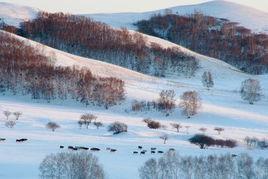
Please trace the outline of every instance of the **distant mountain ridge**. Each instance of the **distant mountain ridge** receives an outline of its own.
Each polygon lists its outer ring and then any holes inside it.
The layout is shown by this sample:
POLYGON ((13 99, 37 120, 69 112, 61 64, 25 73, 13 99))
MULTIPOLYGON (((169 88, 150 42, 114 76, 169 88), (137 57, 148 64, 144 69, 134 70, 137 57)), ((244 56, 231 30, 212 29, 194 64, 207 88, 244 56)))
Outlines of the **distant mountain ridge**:
MULTIPOLYGON (((246 6, 235 3, 222 0, 215 0, 217 1, 212 1, 204 3, 193 5, 187 5, 168 8, 175 14, 184 15, 191 14, 197 11, 209 16, 220 18, 225 18, 231 21, 236 22, 245 27, 252 30, 252 31, 257 33, 262 32, 268 33, 268 13, 246 6)), ((155 14, 163 14, 166 12, 166 8, 161 10, 159 10, 141 13, 124 13, 102 14, 87 14, 86 16, 90 17, 94 19, 108 24, 114 27, 126 27, 130 29, 135 29, 134 22, 141 20, 147 20, 155 14)))
MULTIPOLYGON (((257 33, 262 32, 268 33, 268 13, 246 6, 231 2, 222 0, 217 0, 204 3, 193 5, 186 5, 173 7, 169 8, 174 14, 178 14, 182 15, 191 14, 197 11, 201 12, 206 15, 213 16, 219 18, 225 18, 231 20, 229 21, 237 22, 241 25, 252 30, 257 33)), ((149 19, 152 15, 161 13, 161 14, 165 13, 166 9, 147 12, 139 13, 123 13, 85 14, 81 14, 94 19, 95 20, 100 21, 117 28, 124 27, 131 29, 136 29, 136 27, 132 24, 140 20, 145 20, 149 19)), ((17 26, 19 25, 19 23, 25 20, 29 20, 35 18, 37 14, 40 10, 34 8, 8 3, 0 2, 0 18, 6 23, 10 25, 17 26)))

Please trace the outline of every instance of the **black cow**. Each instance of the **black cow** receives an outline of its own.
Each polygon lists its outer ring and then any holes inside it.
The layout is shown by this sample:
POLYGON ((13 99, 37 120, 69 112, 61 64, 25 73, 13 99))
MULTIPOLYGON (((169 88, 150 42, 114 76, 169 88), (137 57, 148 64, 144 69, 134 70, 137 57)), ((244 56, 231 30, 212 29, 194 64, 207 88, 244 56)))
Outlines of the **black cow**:
POLYGON ((151 154, 155 154, 155 151, 151 151, 151 154))
POLYGON ((161 151, 158 151, 158 153, 162 153, 161 154, 165 152, 161 151))
POLYGON ((133 151, 133 154, 138 154, 138 152, 137 151, 133 151))
POLYGON ((0 138, 0 141, 5 141, 7 139, 4 138, 0 138))
POLYGON ((138 149, 142 149, 143 147, 142 146, 138 146, 138 149))
POLYGON ((23 138, 21 139, 16 139, 16 142, 24 142, 28 140, 29 139, 23 138))
POLYGON ((100 149, 98 148, 97 148, 94 147, 89 150, 93 151, 100 151, 100 149))
POLYGON ((116 152, 118 150, 114 149, 111 149, 110 152, 116 152))
POLYGON ((65 147, 61 145, 60 148, 61 149, 63 149, 65 147))
POLYGON ((79 150, 89 150, 89 148, 85 147, 80 147, 82 146, 78 147, 75 147, 79 150))
POLYGON ((141 151, 140 154, 145 154, 146 152, 145 151, 141 151))
POLYGON ((156 150, 156 148, 151 148, 151 150, 156 150))

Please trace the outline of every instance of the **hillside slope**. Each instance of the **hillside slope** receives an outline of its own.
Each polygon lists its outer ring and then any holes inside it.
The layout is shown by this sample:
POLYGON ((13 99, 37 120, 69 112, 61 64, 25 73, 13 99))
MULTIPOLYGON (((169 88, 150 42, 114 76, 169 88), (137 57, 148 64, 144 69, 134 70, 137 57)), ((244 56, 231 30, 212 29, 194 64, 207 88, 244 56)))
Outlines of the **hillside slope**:
POLYGON ((52 101, 49 105, 43 101, 33 101, 23 96, 0 96, 0 115, 4 110, 15 111, 22 111, 23 115, 12 129, 5 127, 6 120, 2 114, 0 120, 1 137, 6 138, 7 142, 1 142, 0 155, 0 178, 20 179, 34 179, 38 177, 38 166, 45 156, 51 153, 63 151, 68 151, 68 149, 59 149, 59 145, 67 146, 71 145, 76 146, 97 147, 102 150, 93 154, 99 157, 108 178, 136 179, 139 177, 138 168, 151 157, 158 158, 161 154, 133 155, 133 151, 137 150, 137 146, 141 145, 148 150, 155 146, 157 150, 166 151, 170 148, 175 148, 182 155, 192 155, 190 156, 228 153, 237 154, 244 152, 254 157, 268 157, 267 151, 258 149, 248 150, 244 143, 244 138, 248 136, 262 139, 267 137, 268 123, 267 98, 265 97, 259 102, 254 105, 250 105, 240 99, 238 91, 242 80, 250 77, 259 79, 263 87, 263 93, 267 95, 268 89, 264 84, 268 82, 268 76, 253 76, 242 73, 235 68, 219 60, 200 55, 177 45, 158 38, 147 36, 148 42, 154 42, 164 47, 178 47, 186 53, 195 56, 199 61, 201 66, 194 77, 188 78, 171 74, 166 78, 156 78, 92 59, 84 58, 66 53, 18 36, 14 35, 14 37, 24 41, 56 60, 56 65, 85 67, 90 68, 92 72, 101 76, 112 76, 122 78, 126 83, 126 101, 121 105, 115 106, 107 110, 92 106, 87 107, 68 101, 52 101), (180 109, 176 108, 172 114, 167 117, 160 112, 152 111, 137 113, 131 111, 131 101, 136 100, 157 100, 159 92, 164 89, 175 89, 177 104, 179 103, 179 96, 186 90, 196 90, 200 95, 203 103, 199 113, 191 119, 186 119, 181 113, 180 109), (203 151, 196 146, 191 144, 187 140, 199 131, 201 127, 207 128, 207 135, 223 139, 234 139, 238 141, 238 147, 232 149, 212 147, 203 151), (87 129, 79 129, 77 122, 80 116, 87 111, 97 116, 97 120, 106 125, 98 130, 92 125, 87 129), (128 126, 128 132, 115 136, 108 132, 106 128, 109 124, 116 121, 125 122, 128 126), (208 91, 203 87, 200 79, 204 70, 211 70, 215 81, 215 87, 208 91), (166 129, 149 129, 142 120, 149 117, 164 124, 166 129), (45 124, 50 121, 56 121, 61 127, 55 133, 46 129, 45 124), (185 126, 190 126, 189 132, 184 126, 178 134, 169 124, 174 122, 178 122, 185 126), (166 144, 158 137, 166 133, 170 137, 166 144), (221 127, 225 129, 220 136, 214 131, 214 127, 221 127), (19 144, 14 141, 19 138, 29 138, 28 142, 19 144), (116 148, 118 152, 112 153, 107 151, 106 147, 116 148), (16 168, 16 172, 12 171, 16 168))
MULTIPOLYGON (((243 26, 250 29, 255 32, 264 32, 268 33, 268 13, 263 12, 259 10, 242 5, 226 1, 216 0, 217 1, 212 1, 200 4, 194 5, 187 5, 183 6, 171 7, 172 13, 183 15, 191 14, 196 11, 204 13, 206 15, 213 16, 219 18, 225 18, 231 21, 241 23, 239 24, 243 26)), ((90 17, 94 19, 108 24, 114 27, 120 28, 121 27, 126 27, 130 29, 137 29, 132 24, 140 20, 146 20, 155 14, 160 14, 158 13, 164 14, 166 10, 156 10, 158 11, 153 11, 141 13, 125 13, 103 14, 87 14, 86 16, 90 17)))

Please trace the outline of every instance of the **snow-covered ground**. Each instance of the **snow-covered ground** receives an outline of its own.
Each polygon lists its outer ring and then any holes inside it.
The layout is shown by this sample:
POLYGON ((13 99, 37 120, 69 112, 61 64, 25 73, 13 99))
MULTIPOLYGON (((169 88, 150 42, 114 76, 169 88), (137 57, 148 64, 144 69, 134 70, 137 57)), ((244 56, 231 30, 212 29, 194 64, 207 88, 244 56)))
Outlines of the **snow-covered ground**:
POLYGON ((1 19, 7 24, 12 25, 18 27, 21 22, 33 19, 35 18, 39 10, 35 9, 30 7, 17 5, 8 3, 0 2, 0 19, 1 19))
POLYGON ((113 76, 123 79, 126 83, 126 99, 121 105, 106 109, 91 106, 87 107, 72 101, 54 101, 48 104, 43 101, 32 101, 26 96, 0 96, 0 138, 7 138, 6 142, 0 142, 0 178, 25 179, 38 178, 38 165, 47 154, 68 150, 59 148, 60 144, 66 146, 70 145, 92 147, 98 147, 102 150, 96 153, 109 179, 115 179, 138 178, 138 169, 148 158, 161 156, 162 154, 133 155, 133 151, 140 145, 144 146, 147 150, 154 146, 159 150, 166 151, 170 148, 174 148, 183 155, 201 155, 227 153, 240 153, 245 152, 256 158, 261 156, 268 157, 268 151, 256 149, 252 150, 247 149, 243 141, 246 136, 262 138, 268 138, 268 85, 268 76, 250 76, 219 60, 200 55, 177 45, 154 37, 147 36, 148 42, 156 42, 165 47, 175 46, 187 53, 194 56, 199 60, 201 67, 193 78, 171 75, 166 78, 157 78, 145 75, 113 65, 73 55, 50 48, 29 40, 26 42, 39 49, 47 55, 54 55, 57 65, 88 67, 95 74, 105 76, 113 76), (158 112, 149 112, 135 113, 130 111, 132 100, 156 100, 161 89, 175 89, 177 100, 184 91, 191 90, 198 91, 202 99, 202 107, 199 114, 190 119, 186 119, 178 108, 168 117, 158 112), (233 139, 238 140, 239 146, 233 149, 219 148, 210 148, 206 150, 202 150, 186 141, 193 135, 200 132, 201 127, 207 127, 207 134, 216 138, 233 139), (241 81, 250 77, 259 79, 263 88, 262 93, 267 96, 252 106, 241 100, 238 92, 240 87, 241 81), (77 122, 81 114, 88 112, 96 115, 99 121, 103 122, 105 127, 98 130, 93 126, 88 129, 79 129, 77 122), (5 109, 12 112, 19 111, 24 113, 12 130, 4 126, 6 118, 1 114, 5 109), (125 122, 129 128, 127 133, 114 136, 106 130, 106 126, 115 121, 125 122), (201 75, 206 70, 210 70, 214 76, 215 87, 209 91, 203 88, 201 82, 201 75), (142 120, 148 117, 160 122, 168 128, 158 130, 148 129, 142 120), (61 127, 55 133, 48 130, 44 127, 48 121, 57 122, 61 127), (186 134, 186 128, 182 128, 180 134, 170 127, 171 122, 178 122, 185 126, 191 126, 186 134), (159 137, 163 134, 168 134, 170 138, 165 145, 159 137), (226 130, 219 136, 213 127, 222 127, 226 130), (29 138, 26 143, 15 143, 16 138, 29 138), (114 153, 106 151, 106 146, 119 150, 114 153))

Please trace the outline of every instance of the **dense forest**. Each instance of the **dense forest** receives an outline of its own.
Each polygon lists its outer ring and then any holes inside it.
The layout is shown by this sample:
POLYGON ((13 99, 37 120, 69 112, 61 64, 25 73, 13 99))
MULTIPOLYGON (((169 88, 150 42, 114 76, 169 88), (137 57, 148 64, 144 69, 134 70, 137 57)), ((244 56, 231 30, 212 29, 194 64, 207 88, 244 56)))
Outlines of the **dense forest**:
POLYGON ((80 102, 86 105, 93 104, 105 106, 107 108, 112 105, 116 104, 120 101, 124 99, 124 81, 114 78, 103 78, 95 76, 91 73, 89 69, 84 68, 80 69, 73 67, 60 67, 54 65, 56 59, 42 55, 39 48, 33 48, 26 43, 13 37, 7 33, 3 32, 0 32, 0 93, 7 93, 23 95, 30 95, 34 99, 40 99, 50 101, 56 99, 65 100, 71 98, 80 102))
POLYGON ((21 24, 21 28, 17 29, 9 26, 5 26, 4 30, 23 36, 61 50, 78 55, 108 62, 140 72, 157 76, 165 76, 167 72, 172 72, 178 74, 183 74, 187 76, 192 76, 198 67, 198 63, 195 58, 185 54, 176 48, 164 48, 154 43, 148 43, 145 37, 138 33, 130 32, 125 29, 116 30, 105 24, 97 22, 82 16, 77 16, 60 13, 53 13, 40 12, 36 19, 21 24))
POLYGON ((262 34, 257 34, 253 33, 248 29, 238 25, 238 23, 231 22, 226 19, 220 19, 204 15, 197 12, 191 15, 183 16, 170 14, 160 15, 155 15, 148 20, 142 20, 136 23, 135 24, 140 32, 151 35, 163 38, 205 55, 220 59, 237 67, 243 71, 254 74, 260 74, 268 72, 268 35, 262 34))

